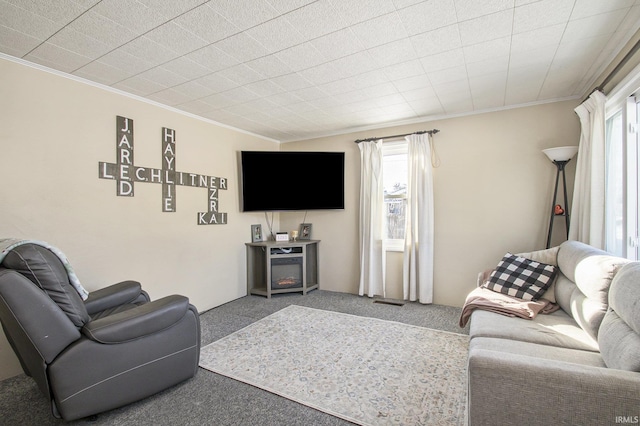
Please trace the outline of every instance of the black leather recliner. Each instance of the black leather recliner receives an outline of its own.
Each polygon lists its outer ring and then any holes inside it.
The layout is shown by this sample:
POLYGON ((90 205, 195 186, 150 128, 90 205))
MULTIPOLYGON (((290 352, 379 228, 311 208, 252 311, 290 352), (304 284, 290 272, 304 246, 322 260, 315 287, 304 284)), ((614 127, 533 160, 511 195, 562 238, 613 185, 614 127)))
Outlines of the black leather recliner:
POLYGON ((125 281, 94 292, 84 301, 70 283, 67 272, 59 258, 46 248, 35 244, 25 244, 17 247, 7 254, 0 266, 0 318, 4 331, 26 374, 32 377, 51 402, 53 416, 69 420, 86 417, 139 400, 193 377, 198 367, 200 348, 200 326, 198 312, 186 297, 175 295, 152 301, 137 281, 125 281))

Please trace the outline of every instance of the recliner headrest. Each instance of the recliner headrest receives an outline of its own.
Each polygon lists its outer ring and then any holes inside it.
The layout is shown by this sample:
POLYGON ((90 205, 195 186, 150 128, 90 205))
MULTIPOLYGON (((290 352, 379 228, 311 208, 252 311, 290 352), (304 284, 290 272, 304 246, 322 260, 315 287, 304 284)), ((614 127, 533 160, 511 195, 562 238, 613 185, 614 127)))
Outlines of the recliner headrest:
POLYGON ((8 253, 2 263, 4 267, 15 270, 25 276, 49 295, 68 316, 75 326, 82 327, 90 318, 82 300, 77 292, 70 283, 66 270, 56 255, 46 248, 33 244, 24 244, 14 248, 8 253))

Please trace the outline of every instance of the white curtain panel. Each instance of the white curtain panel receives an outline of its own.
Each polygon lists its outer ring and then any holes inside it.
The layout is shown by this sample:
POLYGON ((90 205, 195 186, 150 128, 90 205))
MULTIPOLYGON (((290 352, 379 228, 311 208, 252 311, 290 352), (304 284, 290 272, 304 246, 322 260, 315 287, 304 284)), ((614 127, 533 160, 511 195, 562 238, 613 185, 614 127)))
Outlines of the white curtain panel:
POLYGON ((405 300, 416 301, 427 304, 433 302, 434 217, 432 164, 431 147, 432 139, 430 134, 416 134, 405 137, 408 143, 408 178, 405 238, 405 245, 403 265, 403 291, 405 300))
POLYGON ((601 91, 595 91, 588 99, 575 109, 581 124, 581 133, 577 158, 576 171, 569 234, 569 239, 580 241, 604 250, 605 240, 605 105, 606 97, 601 91))
POLYGON ((359 294, 371 297, 378 295, 385 297, 385 275, 386 253, 384 245, 384 227, 385 217, 384 212, 382 139, 377 141, 363 142, 358 143, 361 155, 361 173, 359 226, 360 248, 360 271, 359 294))

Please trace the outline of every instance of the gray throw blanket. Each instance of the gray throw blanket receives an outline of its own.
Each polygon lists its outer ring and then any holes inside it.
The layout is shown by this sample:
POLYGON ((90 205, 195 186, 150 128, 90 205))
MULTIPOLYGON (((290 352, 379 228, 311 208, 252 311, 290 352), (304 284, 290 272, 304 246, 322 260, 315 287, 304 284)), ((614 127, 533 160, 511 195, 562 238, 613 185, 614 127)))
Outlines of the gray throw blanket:
POLYGON ((546 314, 551 313, 559 309, 559 306, 545 299, 540 299, 536 301, 529 301, 513 297, 487 289, 479 286, 468 295, 464 304, 459 322, 460 327, 465 327, 474 309, 479 309, 486 310, 507 316, 518 317, 526 319, 534 319, 539 313, 546 314))
POLYGON ((7 254, 16 247, 25 244, 33 244, 41 246, 47 249, 57 256, 60 259, 64 266, 71 284, 76 290, 82 299, 86 300, 89 294, 81 284, 68 260, 62 251, 51 245, 43 241, 23 239, 11 238, 0 239, 0 262, 1 264, 7 254))

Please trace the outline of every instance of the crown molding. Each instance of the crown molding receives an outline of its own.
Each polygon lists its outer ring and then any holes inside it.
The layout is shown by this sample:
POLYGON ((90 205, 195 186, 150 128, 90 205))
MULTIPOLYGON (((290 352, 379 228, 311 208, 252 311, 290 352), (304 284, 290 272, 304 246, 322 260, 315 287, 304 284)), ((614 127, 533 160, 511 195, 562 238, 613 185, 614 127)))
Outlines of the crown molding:
POLYGON ((0 52, 0 58, 12 62, 32 68, 87 85, 119 95, 160 108, 175 113, 210 124, 262 139, 271 142, 280 143, 281 141, 260 135, 228 125, 173 107, 109 86, 61 71, 57 70, 0 52))

